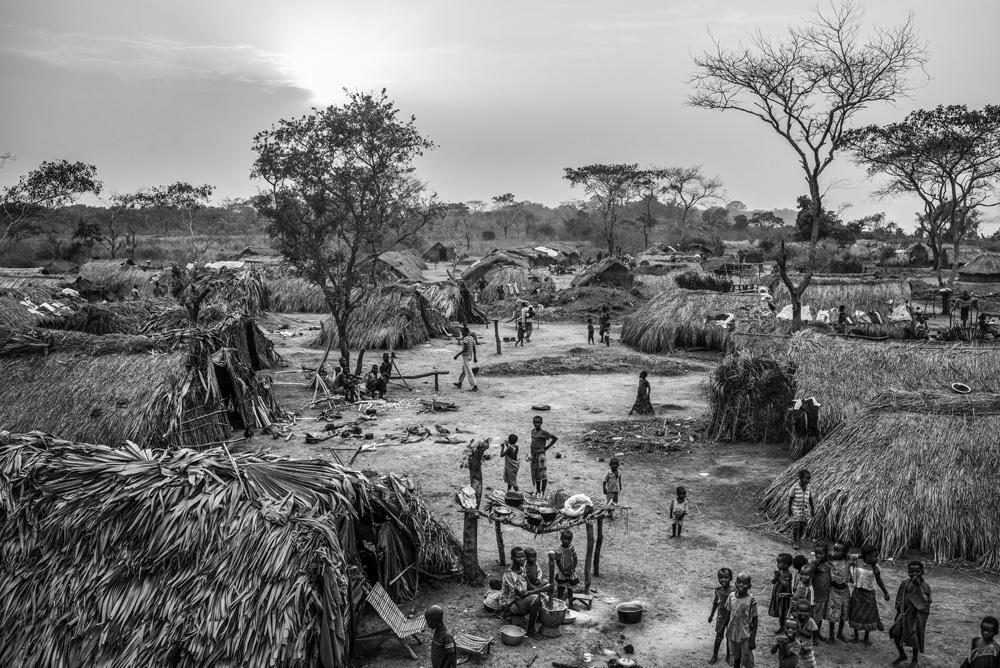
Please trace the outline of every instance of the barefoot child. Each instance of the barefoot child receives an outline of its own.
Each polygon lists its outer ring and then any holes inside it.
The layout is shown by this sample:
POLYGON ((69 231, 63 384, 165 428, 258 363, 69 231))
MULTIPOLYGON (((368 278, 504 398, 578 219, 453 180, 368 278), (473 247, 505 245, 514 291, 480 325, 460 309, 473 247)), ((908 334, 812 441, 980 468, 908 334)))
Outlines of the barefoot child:
POLYGON ((821 632, 822 624, 826 617, 831 585, 831 579, 829 559, 829 547, 825 544, 817 544, 814 550, 815 559, 811 564, 813 572, 812 583, 814 595, 813 611, 816 624, 821 628, 817 633, 817 638, 822 641, 826 641, 821 632))
MULTIPOLYGON (((797 589, 799 576, 803 567, 808 564, 808 558, 804 555, 798 554, 793 557, 792 564, 792 589, 793 593, 797 589)), ((790 611, 794 614, 794 609, 790 611)))
MULTIPOLYGON (((619 494, 622 489, 622 482, 621 475, 619 471, 620 462, 616 457, 612 457, 609 463, 610 470, 606 475, 603 482, 603 491, 606 497, 606 503, 610 505, 613 504, 617 505, 619 501, 619 494)), ((609 520, 614 520, 613 513, 609 513, 609 520)))
POLYGON ((509 434, 507 440, 501 444, 500 451, 500 455, 504 463, 503 481, 507 484, 507 491, 518 491, 517 479, 520 463, 518 458, 519 450, 517 445, 518 437, 514 434, 509 434))
POLYGON ((1000 665, 1000 646, 995 639, 1000 629, 1000 622, 995 617, 987 616, 981 622, 981 636, 972 640, 971 652, 960 668, 995 668, 1000 665))
POLYGON ((829 634, 828 641, 831 645, 835 642, 834 629, 836 624, 836 639, 847 642, 846 638, 843 633, 845 623, 849 615, 850 594, 848 585, 851 581, 851 568, 852 562, 848 557, 850 546, 846 541, 841 540, 834 544, 832 554, 828 562, 830 566, 830 587, 825 620, 829 622, 829 634))
MULTIPOLYGON (((709 624, 718 613, 715 628, 716 633, 712 657, 708 663, 713 664, 717 662, 720 646, 724 638, 730 615, 726 605, 729 595, 735 591, 732 582, 733 575, 731 569, 725 567, 718 569, 717 576, 719 586, 715 590, 712 607, 708 620, 709 624)), ((730 652, 727 642, 726 651, 726 663, 731 664, 730 652)))
POLYGON ((798 606, 799 602, 806 602, 811 612, 814 604, 814 591, 812 585, 813 569, 810 564, 805 564, 801 569, 797 576, 797 582, 790 598, 789 610, 791 614, 797 614, 798 606))
POLYGON ((853 641, 858 642, 859 631, 864 631, 864 642, 865 646, 871 646, 870 632, 874 630, 883 631, 885 630, 880 618, 875 590, 876 584, 882 592, 885 601, 889 601, 890 597, 881 577, 881 572, 878 565, 878 549, 873 546, 867 546, 862 549, 860 564, 855 559, 855 568, 853 577, 854 589, 850 603, 849 624, 853 631, 853 641))
POLYGON ((533 419, 533 428, 531 432, 530 454, 531 476, 537 495, 544 495, 547 485, 547 474, 546 451, 555 445, 558 438, 542 428, 543 418, 536 415, 533 419))
POLYGON ((807 488, 811 480, 811 475, 808 470, 803 469, 799 473, 799 481, 792 486, 789 491, 788 508, 788 515, 791 521, 793 546, 796 550, 800 548, 800 543, 804 536, 806 527, 814 514, 814 506, 811 491, 807 488))
POLYGON ((549 584, 538 566, 537 559, 537 551, 531 547, 524 548, 525 558, 525 565, 524 569, 526 578, 530 587, 534 589, 541 589, 549 584))
POLYGON ((779 662, 777 668, 797 668, 798 664, 798 656, 801 651, 801 645, 798 638, 799 626, 796 618, 790 618, 785 620, 781 635, 776 639, 770 650, 772 654, 777 654, 779 662))
POLYGON ((434 605, 426 610, 425 617, 428 628, 432 629, 434 633, 431 644, 431 668, 457 668, 457 651, 454 639, 449 633, 444 624, 444 613, 441 607, 434 605))
POLYGON ((741 572, 736 578, 735 591, 727 598, 726 607, 730 614, 730 619, 726 629, 726 636, 729 650, 732 654, 734 662, 734 668, 753 668, 754 664, 753 651, 756 647, 756 639, 758 623, 758 608, 757 601, 749 592, 752 583, 750 575, 741 572))
POLYGON ((588 344, 595 344, 594 333, 594 326, 592 317, 588 315, 587 320, 588 344))
POLYGON ((792 578, 790 570, 793 558, 789 553, 782 553, 777 556, 776 563, 777 567, 772 578, 772 589, 768 612, 771 617, 777 618, 778 627, 774 634, 784 633, 784 621, 788 615, 790 601, 792 592, 791 585, 792 578))
POLYGON ((816 664, 813 646, 817 644, 818 627, 812 617, 812 608, 803 600, 797 603, 795 618, 799 626, 800 651, 798 664, 800 668, 816 668, 816 664))
POLYGON ((557 597, 566 599, 567 603, 571 603, 573 587, 580 583, 575 574, 578 564, 578 560, 575 548, 572 544, 573 536, 572 531, 564 528, 560 533, 561 544, 557 551, 557 558, 556 562, 557 570, 555 577, 557 588, 557 597))
POLYGON ((893 661, 893 665, 899 665, 907 660, 904 647, 912 647, 912 656, 911 667, 917 668, 919 655, 924 649, 926 626, 931 604, 931 590, 924 580, 924 569, 922 561, 915 560, 908 563, 908 578, 900 584, 895 601, 896 616, 889 633, 897 648, 899 655, 897 659, 893 661))
POLYGON ((672 533, 671 537, 680 537, 682 531, 684 518, 687 514, 686 490, 682 485, 676 488, 676 498, 671 501, 669 512, 670 517, 672 520, 672 533))

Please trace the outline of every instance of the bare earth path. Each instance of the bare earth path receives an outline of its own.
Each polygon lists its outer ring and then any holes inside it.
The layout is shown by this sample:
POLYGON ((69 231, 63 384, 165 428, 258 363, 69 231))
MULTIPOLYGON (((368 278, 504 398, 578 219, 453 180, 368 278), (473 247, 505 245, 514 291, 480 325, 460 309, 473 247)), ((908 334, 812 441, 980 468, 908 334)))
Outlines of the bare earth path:
MULTIPOLYGON (((637 662, 646 667, 704 665, 711 651, 713 632, 707 621, 718 567, 751 573, 763 616, 766 612, 775 555, 792 547, 767 529, 757 511, 757 495, 789 461, 780 447, 719 444, 695 439, 688 450, 677 453, 624 453, 622 502, 633 507, 627 527, 619 520, 607 528, 593 611, 582 612, 577 625, 563 627, 564 637, 508 647, 497 642, 492 654, 481 666, 524 667, 537 655, 534 666, 550 666, 553 660, 581 666, 584 651, 595 653, 595 665, 603 665, 627 643, 635 645, 637 662), (693 508, 683 539, 671 539, 665 511, 678 484, 686 485, 693 508), (648 607, 641 624, 626 627, 618 622, 614 602, 639 599, 648 607)), ((535 404, 550 404, 544 426, 560 437, 555 450, 562 458, 549 457, 550 492, 557 489, 599 497, 607 463, 597 461, 615 452, 583 440, 594 421, 624 420, 634 399, 638 368, 622 367, 621 373, 481 378, 479 393, 460 392, 451 385, 459 369, 455 343, 436 340, 396 354, 405 375, 447 368, 438 397, 459 404, 458 412, 418 415, 418 399, 434 396, 431 380, 411 381, 417 391, 393 388, 389 394, 402 402, 384 410, 372 427, 378 437, 414 423, 440 424, 467 439, 491 436, 496 444, 512 431, 526 443, 535 404)), ((997 614, 997 577, 932 567, 927 574, 935 599, 928 627, 926 667, 959 665, 983 614, 997 614)), ((383 447, 360 456, 355 466, 410 474, 435 510, 461 534, 461 520, 453 495, 467 480, 467 473, 459 468, 463 446, 435 444, 429 439, 421 443, 383 447)), ((678 357, 690 369, 680 377, 650 378, 656 413, 673 423, 705 414, 702 384, 711 366, 711 355, 678 357)), ((424 589, 420 598, 403 606, 418 613, 433 602, 446 606, 448 628, 485 636, 496 635, 501 623, 481 611, 482 590, 456 584, 424 589)), ((544 322, 525 348, 504 347, 503 356, 496 356, 491 333, 480 349, 479 365, 565 354, 573 347, 586 345, 585 326, 544 322)), ((876 632, 872 649, 852 644, 817 648, 818 665, 887 666, 896 655, 886 635, 876 632)), ((339 439, 306 446, 300 432, 317 430, 317 422, 302 421, 290 443, 255 439, 250 446, 273 446, 275 451, 298 457, 331 457, 325 446, 338 444, 339 439)), ((358 666, 413 666, 395 642, 360 642, 355 657, 358 666)), ((318 361, 322 351, 301 346, 314 332, 280 342, 278 346, 293 368, 318 361)), ((480 526, 480 563, 491 577, 501 576, 492 525, 480 526)), ((507 529, 505 544, 535 545, 540 554, 556 546, 557 538, 507 529)), ((285 408, 302 408, 310 396, 303 388, 283 385, 276 389, 285 408)), ((762 618, 757 661, 768 666, 774 619, 762 618)), ((271 324, 288 323, 292 333, 314 326, 319 316, 271 316, 271 324)), ((893 595, 906 565, 885 563, 885 582, 893 595)), ((484 467, 486 487, 501 486, 501 464, 494 459, 484 467)), ((421 665, 430 665, 427 642, 418 648, 421 665)), ((883 622, 891 623, 891 605, 880 602, 883 622)), ((611 349, 599 348, 603 356, 623 353, 615 340, 611 349)), ((275 377, 284 383, 300 380, 297 374, 283 374, 275 377)), ((582 559, 586 539, 581 533, 575 540, 582 559)), ((526 488, 530 483, 526 464, 519 479, 526 488)), ((367 361, 380 358, 382 351, 368 351, 367 361)))

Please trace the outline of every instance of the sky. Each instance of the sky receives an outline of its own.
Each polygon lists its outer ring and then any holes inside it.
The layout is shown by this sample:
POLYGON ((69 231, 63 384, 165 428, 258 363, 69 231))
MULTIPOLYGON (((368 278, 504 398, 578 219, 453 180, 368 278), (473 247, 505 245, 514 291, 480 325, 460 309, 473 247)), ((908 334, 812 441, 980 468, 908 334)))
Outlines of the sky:
MULTIPOLYGON (((564 168, 599 163, 637 163, 644 166, 701 166, 724 179, 728 196, 754 209, 790 208, 807 188, 792 150, 764 123, 739 112, 714 112, 686 106, 693 56, 711 48, 714 39, 731 46, 753 29, 778 36, 807 19, 812 5, 800 0, 727 0, 681 1, 510 0, 495 3, 448 0, 283 0, 155 0, 0 0, 0 150, 17 156, 0 170, 0 186, 9 185, 44 160, 65 159, 95 164, 108 191, 121 192, 179 181, 214 184, 217 199, 255 195, 257 184, 250 180, 253 135, 279 121, 346 100, 343 89, 365 91, 382 89, 437 147, 417 161, 418 174, 445 201, 487 200, 502 193, 552 206, 584 195, 562 178, 564 168)), ((872 0, 864 4, 866 25, 897 26, 911 13, 929 54, 927 73, 909 99, 867 110, 855 120, 857 125, 900 121, 910 110, 962 103, 974 109, 993 102, 1000 83, 1000 3, 995 0, 872 0)), ((849 220, 880 211, 909 228, 920 203, 912 199, 877 202, 865 174, 841 155, 829 176, 828 208, 851 205, 842 215, 849 220)))

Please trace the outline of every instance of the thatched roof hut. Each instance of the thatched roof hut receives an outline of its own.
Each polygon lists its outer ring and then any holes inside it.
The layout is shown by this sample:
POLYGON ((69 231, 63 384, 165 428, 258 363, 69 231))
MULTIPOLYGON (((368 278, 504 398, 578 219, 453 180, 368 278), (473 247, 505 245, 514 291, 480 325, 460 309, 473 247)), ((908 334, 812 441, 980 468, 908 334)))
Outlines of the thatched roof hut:
MULTIPOLYGON (((358 291, 356 295, 361 301, 351 314, 347 326, 348 345, 355 349, 405 349, 439 335, 447 336, 451 326, 447 317, 433 307, 413 284, 398 283, 358 291)), ((326 347, 329 335, 334 337, 333 346, 339 345, 336 325, 331 317, 323 323, 318 337, 311 342, 313 346, 326 347)))
POLYGON ((421 256, 424 261, 429 262, 449 262, 455 260, 458 254, 454 245, 446 245, 439 241, 423 252, 421 256))
POLYGON ((426 264, 416 253, 408 251, 396 251, 390 250, 365 258, 359 265, 360 270, 374 272, 375 280, 381 282, 393 282, 397 280, 421 281, 423 277, 422 271, 427 268, 426 264))
POLYGON ((708 433, 717 440, 752 442, 784 442, 790 437, 788 411, 796 395, 795 370, 793 366, 767 357, 757 357, 744 350, 726 356, 710 376, 707 391, 710 409, 708 433))
POLYGON ((982 253, 968 263, 959 268, 959 280, 963 282, 986 283, 1000 283, 1000 253, 982 253))
POLYGON ((926 266, 933 260, 933 251, 927 244, 921 243, 914 243, 904 251, 909 260, 910 266, 921 267, 926 266))
POLYGON ((463 271, 460 277, 470 285, 478 282, 494 269, 504 267, 516 267, 524 269, 529 269, 529 263, 523 257, 511 255, 504 252, 494 251, 494 252, 482 258, 474 263, 463 271))
POLYGON ((310 313, 322 313, 329 312, 330 308, 322 290, 315 282, 301 277, 289 276, 281 276, 265 279, 271 298, 270 310, 279 313, 301 312, 310 313))
POLYGON ((0 332, 0 374, 6 381, 0 385, 0 429, 15 431, 42 430, 79 441, 118 444, 130 440, 144 446, 203 446, 229 440, 233 427, 239 430, 264 428, 286 419, 265 381, 259 380, 232 348, 222 348, 204 332, 180 331, 152 337, 119 335, 95 336, 81 333, 37 330, 24 333, 0 332))
POLYGON ((787 493, 803 468, 810 470, 816 514, 808 530, 816 536, 878 545, 883 555, 894 556, 914 548, 940 562, 963 559, 992 570, 1000 569, 1000 514, 985 510, 1000 507, 1000 491, 993 474, 1000 466, 997 436, 1000 432, 1000 395, 979 393, 965 395, 890 390, 876 397, 866 410, 845 422, 815 449, 778 476, 763 497, 765 511, 774 521, 787 522, 787 493))
POLYGON ((120 449, 70 443, 41 435, 0 433, 0 555, 9 576, 0 612, 4 620, 5 640, 0 646, 0 664, 7 666, 196 666, 247 665, 292 668, 346 668, 368 588, 365 565, 377 561, 362 539, 381 545, 377 578, 393 595, 412 594, 397 584, 415 578, 418 570, 436 574, 455 571, 462 547, 446 527, 430 515, 406 481, 392 476, 368 478, 327 461, 281 459, 214 448, 200 453, 181 448, 157 454, 129 444, 120 449))
POLYGON ((731 328, 720 326, 723 320, 731 314, 737 318, 749 317, 750 313, 759 302, 759 297, 754 293, 717 292, 704 290, 684 290, 676 286, 666 287, 663 292, 623 319, 622 332, 622 342, 643 352, 652 353, 671 351, 677 348, 700 347, 723 351, 727 350, 731 334, 731 328))
POLYGON ((457 282, 452 280, 446 280, 428 283, 417 283, 412 285, 427 302, 431 309, 439 313, 452 322, 464 322, 472 324, 485 324, 489 320, 487 314, 476 304, 472 304, 471 315, 464 312, 460 288, 457 282))
MULTIPOLYGON (((845 305, 849 313, 856 311, 885 311, 890 300, 897 304, 905 303, 911 299, 911 287, 908 281, 878 279, 870 277, 836 276, 814 276, 802 299, 802 303, 810 305, 813 311, 828 309, 837 310, 841 304, 845 305)), ((771 280, 775 305, 779 308, 791 303, 789 293, 783 282, 775 275, 771 280)))
POLYGON ((592 285, 599 285, 629 289, 632 283, 631 267, 614 257, 609 257, 584 268, 572 280, 570 287, 582 287, 592 285))

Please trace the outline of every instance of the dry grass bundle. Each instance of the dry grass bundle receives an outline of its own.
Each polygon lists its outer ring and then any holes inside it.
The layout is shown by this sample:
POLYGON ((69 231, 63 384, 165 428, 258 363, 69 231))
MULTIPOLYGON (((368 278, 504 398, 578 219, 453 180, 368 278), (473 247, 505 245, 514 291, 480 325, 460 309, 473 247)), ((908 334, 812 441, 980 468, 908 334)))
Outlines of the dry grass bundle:
POLYGON ((21 300, 9 294, 4 294, 0 293, 0 327, 8 329, 16 330, 28 328, 36 326, 44 317, 36 315, 29 312, 27 307, 20 303, 21 300))
POLYGON ((449 320, 458 321, 462 308, 460 292, 457 282, 449 280, 427 283, 418 283, 414 285, 417 290, 427 301, 429 305, 449 320))
POLYGON ((271 311, 283 313, 299 312, 312 313, 324 313, 330 310, 321 288, 312 281, 304 278, 288 276, 287 277, 266 278, 266 284, 271 296, 271 311))
POLYGON ((716 275, 695 270, 691 270, 677 274, 672 278, 678 287, 687 290, 708 290, 718 292, 728 292, 732 291, 733 287, 732 281, 720 278, 716 275))
POLYGON ((758 295, 751 293, 722 293, 710 291, 689 291, 674 287, 665 291, 623 319, 622 342, 646 353, 658 353, 686 347, 702 347, 715 350, 726 351, 729 343, 731 331, 711 322, 707 322, 706 318, 724 314, 733 314, 738 317, 747 315, 758 303, 758 295))
POLYGON ((718 440, 760 442, 783 442, 789 438, 788 410, 795 398, 796 388, 794 372, 788 365, 766 357, 756 357, 744 350, 727 356, 710 375, 707 391, 710 408, 708 434, 718 440))
POLYGON ((521 298, 536 300, 555 292, 555 283, 547 271, 514 266, 499 266, 486 274, 487 287, 481 293, 481 302, 487 304, 508 299, 515 295, 521 298), (512 290, 512 286, 516 286, 516 292, 512 290))
POLYGON ((780 474, 763 496, 764 510, 773 521, 787 522, 787 494, 802 468, 810 470, 816 514, 809 527, 813 534, 832 539, 846 539, 855 544, 874 543, 884 555, 896 556, 914 547, 940 562, 958 559, 977 561, 980 566, 993 570, 1000 570, 1000 514, 987 510, 1000 507, 1000 491, 993 474, 1000 465, 997 435, 1000 431, 1000 396, 989 394, 956 395, 939 393, 890 391, 878 396, 866 411, 850 418, 810 453, 780 474))
POLYGON ((210 303, 223 305, 229 312, 252 316, 259 316, 265 311, 270 310, 270 291, 267 285, 262 272, 254 267, 248 265, 245 269, 229 273, 229 278, 220 285, 209 298, 210 303))
MULTIPOLYGON (((911 289, 908 281, 896 280, 877 280, 869 278, 820 276, 814 278, 802 298, 802 303, 811 305, 814 313, 820 309, 837 310, 843 303, 849 312, 860 311, 886 311, 888 300, 892 300, 897 304, 908 302, 911 297, 911 289)), ((789 294, 783 282, 778 280, 773 288, 775 304, 779 309, 790 302, 789 294)))
MULTIPOLYGON (((178 310, 177 304, 170 299, 150 299, 142 300, 85 304, 77 311, 69 315, 61 316, 50 316, 43 319, 40 325, 47 328, 72 331, 98 335, 115 333, 119 334, 138 333, 148 329, 151 323, 165 312, 178 310)), ((174 326, 160 328, 173 330, 174 326)))
POLYGON ((99 285, 116 295, 118 299, 123 299, 129 296, 134 285, 138 288, 141 297, 149 299, 153 296, 153 278, 159 275, 160 272, 146 271, 136 266, 121 266, 121 262, 116 260, 87 261, 80 269, 80 275, 87 280, 99 285))
POLYGON ((215 449, 202 453, 176 449, 159 455, 131 446, 116 450, 103 446, 74 444, 32 435, 5 435, 0 450, 0 486, 8 490, 0 500, 7 511, 0 535, 2 559, 12 569, 0 614, 5 621, 5 642, 0 645, 0 664, 7 666, 109 665, 250 665, 295 668, 348 665, 365 582, 353 548, 352 518, 356 507, 365 507, 366 483, 360 475, 323 461, 288 461, 215 449))
POLYGON ((840 424, 864 411, 881 391, 890 387, 916 391, 945 391, 955 382, 964 383, 978 392, 1000 393, 1000 356, 992 349, 919 344, 855 342, 829 338, 806 331, 790 338, 763 336, 735 337, 735 342, 756 355, 770 355, 784 362, 792 362, 797 366, 796 379, 799 397, 815 396, 822 406, 820 410, 820 431, 826 435, 840 424))

